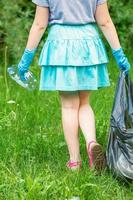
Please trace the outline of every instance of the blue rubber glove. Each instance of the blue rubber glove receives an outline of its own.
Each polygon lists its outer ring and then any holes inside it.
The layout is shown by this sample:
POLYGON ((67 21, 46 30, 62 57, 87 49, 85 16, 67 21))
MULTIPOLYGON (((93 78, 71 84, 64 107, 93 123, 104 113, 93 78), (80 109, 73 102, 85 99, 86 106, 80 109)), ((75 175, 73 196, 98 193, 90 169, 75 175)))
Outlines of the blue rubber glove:
POLYGON ((25 81, 25 76, 24 76, 27 71, 28 71, 31 64, 35 55, 37 48, 33 49, 35 50, 31 50, 25 49, 20 61, 18 65, 18 73, 20 77, 21 80, 24 81, 25 81))
POLYGON ((123 51, 123 50, 121 47, 117 50, 112 49, 112 53, 117 63, 119 68, 125 72, 125 74, 128 74, 128 70, 129 71, 131 67, 130 63, 129 63, 127 58, 123 51))

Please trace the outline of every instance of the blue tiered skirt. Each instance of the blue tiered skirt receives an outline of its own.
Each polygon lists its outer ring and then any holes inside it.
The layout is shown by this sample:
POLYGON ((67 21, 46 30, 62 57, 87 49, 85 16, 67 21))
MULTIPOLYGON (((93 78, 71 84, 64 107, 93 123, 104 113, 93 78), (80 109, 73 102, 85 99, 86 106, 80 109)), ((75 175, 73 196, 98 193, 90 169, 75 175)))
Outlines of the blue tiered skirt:
POLYGON ((48 36, 41 52, 39 60, 39 65, 41 66, 40 85, 40 90, 49 90, 47 91, 56 90, 66 91, 87 90, 96 90, 102 87, 110 86, 110 82, 108 74, 107 64, 109 61, 106 51, 105 47, 99 33, 98 26, 94 23, 90 23, 83 25, 63 25, 57 24, 51 25, 48 32, 48 36))

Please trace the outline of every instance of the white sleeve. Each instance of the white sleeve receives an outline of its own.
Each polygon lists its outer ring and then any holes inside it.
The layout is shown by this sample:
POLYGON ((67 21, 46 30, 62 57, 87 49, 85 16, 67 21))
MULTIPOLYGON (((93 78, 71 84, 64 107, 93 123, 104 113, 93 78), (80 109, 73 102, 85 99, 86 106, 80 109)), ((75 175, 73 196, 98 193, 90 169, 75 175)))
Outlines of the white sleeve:
POLYGON ((97 5, 103 4, 104 3, 108 1, 106 0, 97 0, 97 5))
POLYGON ((32 2, 39 6, 44 7, 49 7, 49 5, 48 0, 32 0, 32 2))

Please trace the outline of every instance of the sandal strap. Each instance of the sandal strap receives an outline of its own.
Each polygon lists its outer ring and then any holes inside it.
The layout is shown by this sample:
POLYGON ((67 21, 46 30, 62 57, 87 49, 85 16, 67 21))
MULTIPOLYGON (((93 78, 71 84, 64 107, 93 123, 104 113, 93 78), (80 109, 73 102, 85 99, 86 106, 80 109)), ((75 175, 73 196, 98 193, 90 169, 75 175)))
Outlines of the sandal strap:
POLYGON ((90 147, 92 143, 98 143, 94 140, 93 140, 89 142, 88 144, 88 148, 90 151, 90 147))
POLYGON ((82 161, 68 161, 67 163, 67 167, 72 168, 72 167, 81 166, 82 161))
POLYGON ((90 146, 92 143, 98 143, 94 140, 93 140, 89 142, 88 145, 88 150, 89 162, 91 168, 93 164, 93 156, 90 146))

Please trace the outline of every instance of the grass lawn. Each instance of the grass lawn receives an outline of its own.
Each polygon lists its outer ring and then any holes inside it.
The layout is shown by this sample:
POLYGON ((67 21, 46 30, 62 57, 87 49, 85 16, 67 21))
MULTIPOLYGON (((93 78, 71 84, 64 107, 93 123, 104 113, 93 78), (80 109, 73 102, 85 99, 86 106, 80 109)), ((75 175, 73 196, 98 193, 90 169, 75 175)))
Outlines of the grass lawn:
MULTIPOLYGON (((71 198, 74 196, 79 196, 81 200, 133 200, 133 184, 128 185, 113 178, 111 174, 105 172, 100 176, 96 176, 91 172, 89 170, 84 138, 83 138, 81 130, 79 130, 80 134, 81 154, 83 162, 83 167, 80 173, 71 172, 66 169, 65 165, 69 157, 68 156, 67 147, 64 139, 61 121, 61 112, 59 96, 57 91, 51 92, 47 91, 43 92, 36 91, 32 92, 28 92, 20 87, 7 77, 7 80, 4 74, 4 69, 1 64, 0 69, 0 200, 66 200, 71 198), (14 100, 11 104, 10 100, 14 100)), ((96 115, 97 140, 106 148, 108 134, 109 122, 115 88, 118 75, 118 70, 112 57, 109 66, 109 74, 111 83, 110 87, 98 91, 94 91, 91 97, 91 103, 96 115)), ((32 71, 36 70, 34 66, 32 71)))

